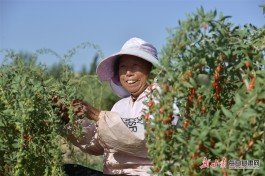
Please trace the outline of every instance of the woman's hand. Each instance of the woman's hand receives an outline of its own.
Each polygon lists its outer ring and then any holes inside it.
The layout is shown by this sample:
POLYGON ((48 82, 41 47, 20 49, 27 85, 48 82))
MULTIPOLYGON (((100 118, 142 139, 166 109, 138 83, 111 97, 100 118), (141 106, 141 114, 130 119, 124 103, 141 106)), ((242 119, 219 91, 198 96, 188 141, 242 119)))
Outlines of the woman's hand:
POLYGON ((74 99, 71 104, 73 106, 75 114, 78 116, 76 117, 82 118, 87 117, 88 119, 97 121, 99 119, 99 115, 100 111, 83 101, 78 99, 74 99))
POLYGON ((71 104, 71 106, 74 108, 74 112, 77 117, 82 118, 89 116, 87 114, 88 112, 87 107, 87 103, 86 103, 83 101, 78 99, 74 99, 71 104))
MULTIPOLYGON (((74 99, 73 101, 72 99, 71 105, 74 109, 74 111, 75 115, 79 118, 82 118, 87 117, 88 119, 98 121, 100 111, 93 107, 87 103, 83 101, 78 99, 74 99)), ((51 99, 54 105, 53 106, 54 108, 58 108, 58 116, 59 114, 62 118, 61 120, 65 123, 67 124, 70 120, 68 112, 68 109, 64 103, 60 102, 60 100, 58 96, 53 96, 51 99)))

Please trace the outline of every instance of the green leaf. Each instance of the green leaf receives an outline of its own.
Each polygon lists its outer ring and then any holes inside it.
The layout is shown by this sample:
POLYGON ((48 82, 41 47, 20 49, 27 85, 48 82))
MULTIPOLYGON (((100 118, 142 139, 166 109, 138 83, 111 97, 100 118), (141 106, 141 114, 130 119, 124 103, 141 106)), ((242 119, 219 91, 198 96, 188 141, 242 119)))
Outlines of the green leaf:
POLYGON ((194 79, 193 78, 189 78, 189 81, 193 88, 194 86, 196 89, 197 85, 194 79))
POLYGON ((191 83, 186 82, 183 82, 183 85, 188 88, 194 87, 190 84, 191 83))
POLYGON ((253 109, 247 109, 247 110, 240 114, 241 115, 240 118, 247 119, 248 119, 253 116, 256 116, 257 114, 257 112, 253 109))
POLYGON ((227 109, 223 106, 221 106, 221 109, 225 116, 229 118, 233 118, 233 114, 227 109))
POLYGON ((177 140, 182 143, 185 144, 187 144, 187 141, 185 140, 180 136, 176 136, 177 140))
POLYGON ((14 143, 13 142, 12 147, 16 149, 19 148, 19 144, 18 143, 14 143))
POLYGON ((235 96, 235 103, 239 106, 241 106, 242 103, 240 95, 237 93, 235 96))
POLYGON ((214 115, 212 124, 214 125, 212 126, 217 126, 219 124, 219 120, 220 112, 221 111, 217 110, 214 115))
POLYGON ((220 142, 219 142, 215 144, 215 148, 214 149, 210 149, 212 153, 216 155, 217 156, 218 156, 222 155, 225 147, 223 146, 225 145, 220 142))
POLYGON ((209 132, 208 129, 205 128, 201 133, 199 136, 199 139, 204 140, 206 136, 209 132))

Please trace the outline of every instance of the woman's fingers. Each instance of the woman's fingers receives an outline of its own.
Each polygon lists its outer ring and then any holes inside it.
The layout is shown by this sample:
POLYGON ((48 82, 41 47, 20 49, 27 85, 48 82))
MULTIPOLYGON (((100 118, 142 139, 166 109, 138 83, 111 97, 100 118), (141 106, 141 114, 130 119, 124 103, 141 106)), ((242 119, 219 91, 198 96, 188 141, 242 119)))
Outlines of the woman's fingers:
POLYGON ((84 105, 80 104, 76 104, 78 105, 74 106, 74 110, 75 114, 79 117, 84 117, 86 113, 86 109, 85 109, 84 105))
POLYGON ((82 104, 86 104, 81 100, 77 99, 73 99, 75 100, 72 100, 71 104, 72 106, 76 106, 82 104))
MULTIPOLYGON (((86 109, 87 104, 83 101, 78 99, 74 99, 71 101, 71 105, 73 108, 74 112, 77 117, 82 118, 87 114, 87 107, 86 109)), ((54 104, 53 106, 54 108, 58 108, 58 113, 64 117, 66 117, 65 119, 69 120, 68 119, 68 109, 66 105, 66 104, 61 102, 59 96, 53 96, 51 99, 54 104)))

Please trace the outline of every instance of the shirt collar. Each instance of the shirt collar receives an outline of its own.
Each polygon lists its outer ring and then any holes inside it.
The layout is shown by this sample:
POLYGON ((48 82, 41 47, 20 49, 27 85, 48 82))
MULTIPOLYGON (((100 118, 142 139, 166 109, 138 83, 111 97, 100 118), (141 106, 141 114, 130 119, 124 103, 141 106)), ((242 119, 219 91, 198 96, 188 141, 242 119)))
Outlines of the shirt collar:
POLYGON ((148 85, 147 88, 138 96, 139 97, 135 99, 135 98, 131 96, 130 101, 133 102, 139 101, 143 98, 147 96, 146 95, 150 92, 150 89, 148 85))
POLYGON ((158 90, 156 91, 161 92, 161 89, 157 82, 153 82, 155 83, 151 83, 151 85, 148 85, 146 89, 139 95, 137 99, 133 100, 135 99, 131 96, 130 95, 130 100, 132 103, 140 100, 148 95, 151 91, 152 90, 158 90))

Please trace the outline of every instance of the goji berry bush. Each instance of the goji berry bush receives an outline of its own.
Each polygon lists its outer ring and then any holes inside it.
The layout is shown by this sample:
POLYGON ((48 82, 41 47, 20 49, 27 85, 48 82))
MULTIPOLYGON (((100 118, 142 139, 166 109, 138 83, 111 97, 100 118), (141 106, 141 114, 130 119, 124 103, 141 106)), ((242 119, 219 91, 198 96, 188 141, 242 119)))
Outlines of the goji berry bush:
POLYGON ((31 62, 25 63, 14 53, 10 51, 7 57, 11 57, 13 59, 12 63, 6 63, 1 66, 0 93, 1 103, 0 108, 1 110, 0 127, 0 147, 1 145, 0 154, 1 157, 0 162, 1 172, 5 175, 62 175, 61 164, 61 156, 59 138, 59 131, 61 124, 60 119, 55 110, 52 106, 51 97, 58 94, 60 96, 65 98, 70 97, 64 90, 71 92, 71 90, 67 84, 63 86, 59 84, 54 84, 53 79, 46 79, 47 77, 44 70, 41 66, 37 67, 33 66, 31 62))
MULTIPOLYGON (((104 99, 103 92, 109 97, 110 90, 93 75, 87 75, 81 76, 75 73, 70 67, 68 61, 76 52, 76 48, 65 55, 61 67, 61 72, 60 77, 55 77, 49 74, 47 66, 37 63, 38 56, 46 54, 55 54, 51 50, 45 49, 39 50, 34 54, 30 54, 26 60, 21 55, 12 50, 3 50, 4 56, 4 61, 0 67, 0 175, 24 176, 33 175, 43 175, 52 176, 65 175, 62 170, 63 158, 63 154, 61 149, 62 141, 62 136, 64 124, 62 120, 69 116, 72 121, 74 116, 73 111, 70 105, 73 99, 78 98, 85 100, 97 108, 106 108, 107 104, 101 102, 108 102, 104 99), (59 106, 59 104, 64 104, 64 106, 59 106)), ((77 135, 79 131, 76 131, 77 135)))
POLYGON ((150 109, 146 115, 145 122, 149 153, 154 165, 151 172, 162 175, 265 175, 265 155, 264 151, 265 145, 265 59, 265 27, 258 28, 250 24, 240 27, 228 22, 230 16, 217 15, 216 11, 204 12, 203 8, 199 8, 196 13, 187 16, 186 21, 180 21, 178 26, 170 32, 166 45, 162 51, 161 68, 156 69, 153 73, 158 74, 157 79, 162 88, 160 92, 153 90, 150 97, 158 97, 158 103, 149 103, 155 100, 150 99, 148 104, 150 109), (233 160, 259 160, 260 164, 259 169, 229 169, 229 163, 233 160), (179 107, 179 127, 171 127, 173 109, 172 103, 179 107))

